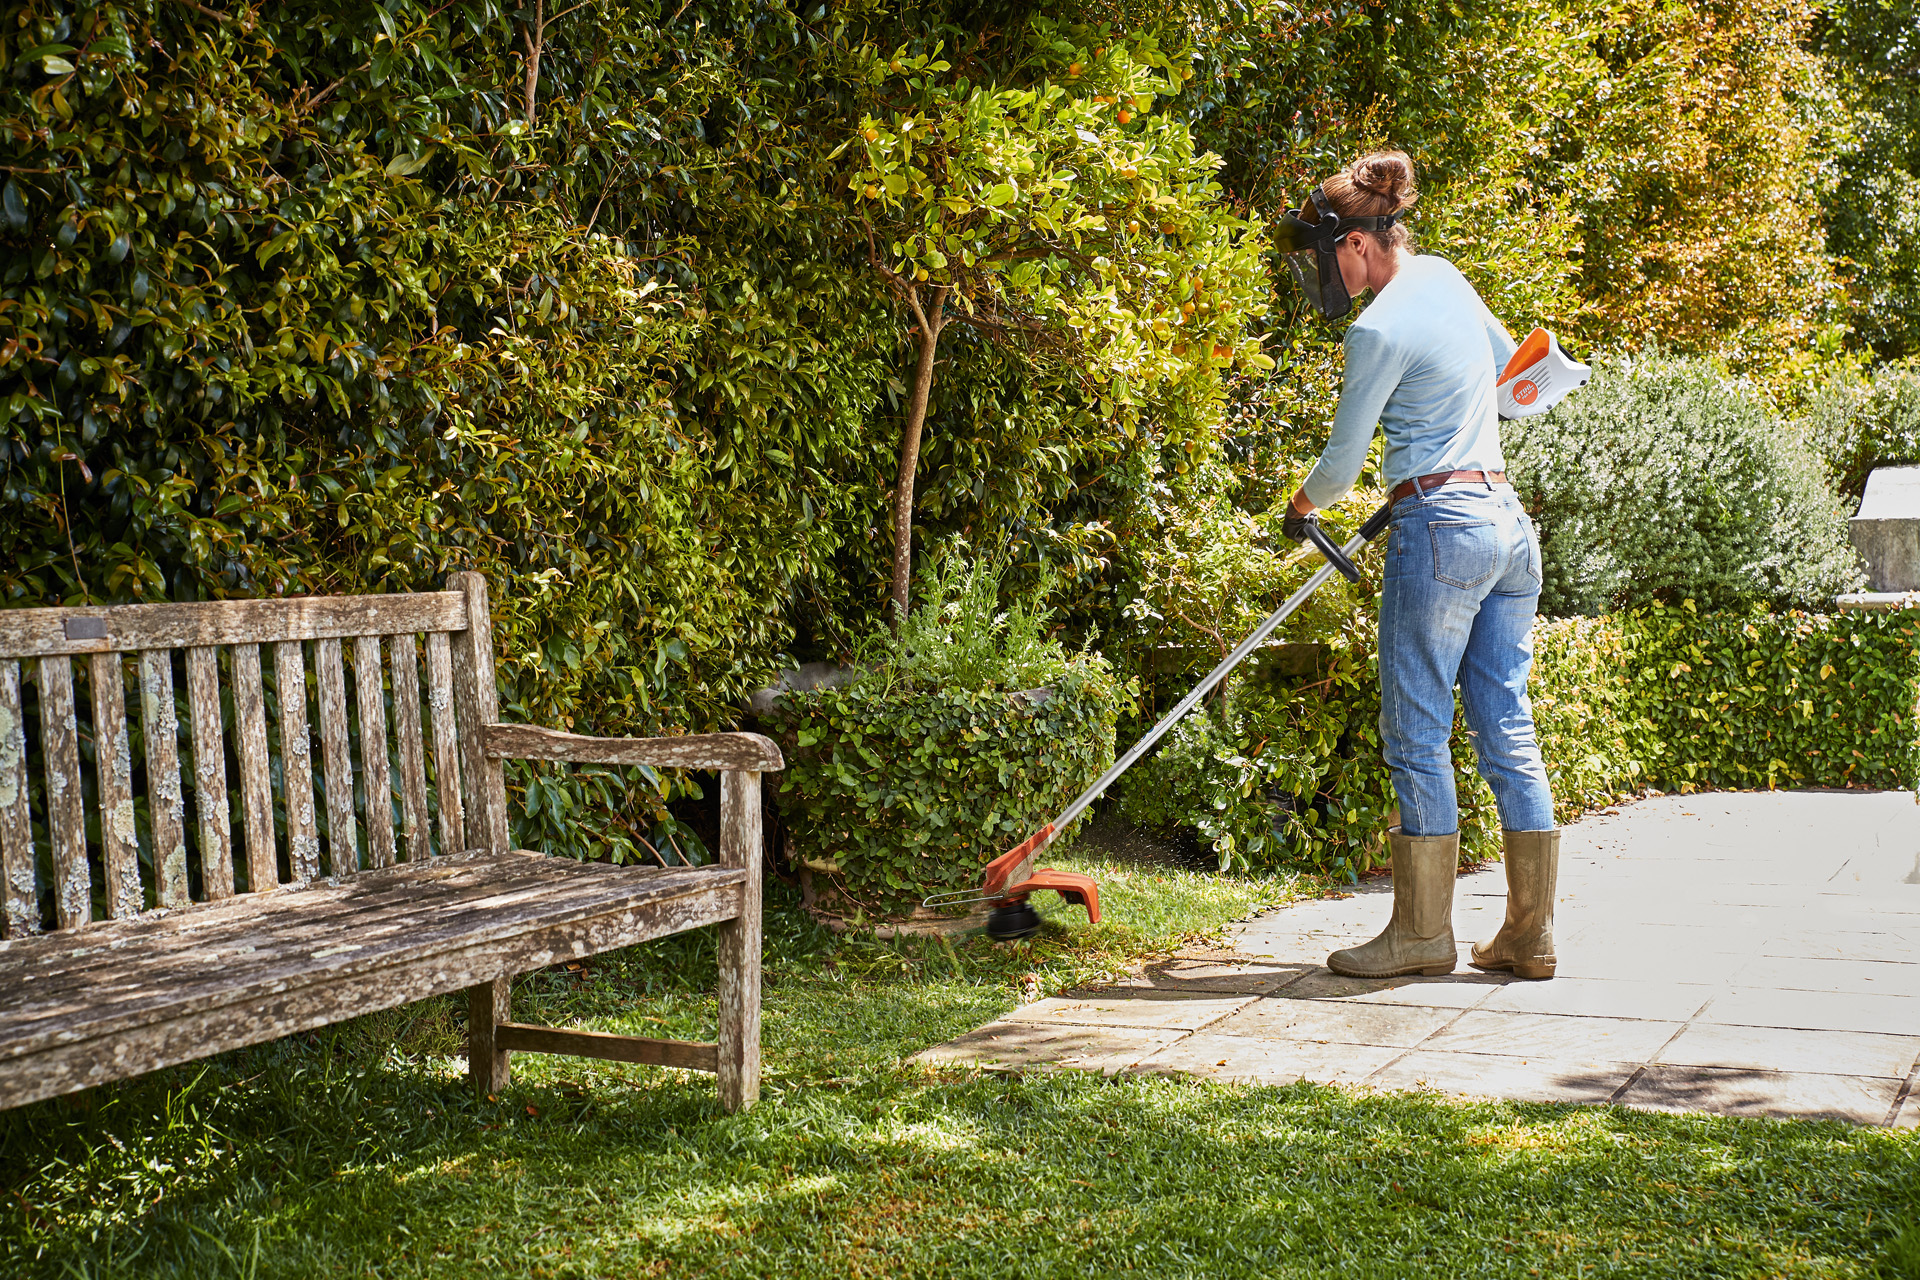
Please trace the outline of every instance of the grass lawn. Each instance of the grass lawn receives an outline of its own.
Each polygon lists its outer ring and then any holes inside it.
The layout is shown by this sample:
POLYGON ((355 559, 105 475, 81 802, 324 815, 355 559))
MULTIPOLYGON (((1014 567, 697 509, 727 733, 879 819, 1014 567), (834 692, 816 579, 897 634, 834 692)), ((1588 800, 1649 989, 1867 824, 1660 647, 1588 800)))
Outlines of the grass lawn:
MULTIPOLYGON (((452 1002, 434 1002, 0 1117, 0 1275, 242 1277, 998 1276, 1335 1277, 1920 1277, 1920 1138, 1830 1124, 1727 1120, 1358 1092, 1332 1087, 1245 1088, 1164 1080, 922 1071, 904 1058, 1009 1010, 1027 993, 1092 980, 1287 897, 1292 885, 1064 856, 1099 877, 1110 922, 1093 929, 1063 913, 1032 943, 838 940, 806 919, 777 888, 769 898, 765 1100, 741 1117, 719 1113, 710 1077, 568 1059, 516 1056, 514 1090, 490 1103, 466 1094, 452 1002)), ((516 1018, 688 1038, 712 1035, 711 940, 695 935, 532 976, 516 985, 516 1018)))

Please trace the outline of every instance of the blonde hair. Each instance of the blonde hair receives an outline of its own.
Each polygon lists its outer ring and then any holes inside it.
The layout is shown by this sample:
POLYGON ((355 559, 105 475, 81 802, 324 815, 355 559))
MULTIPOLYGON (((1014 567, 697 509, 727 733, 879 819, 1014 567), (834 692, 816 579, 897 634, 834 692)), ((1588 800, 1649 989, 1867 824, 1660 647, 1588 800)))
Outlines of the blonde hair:
MULTIPOLYGON (((1320 185, 1324 195, 1340 217, 1371 217, 1402 213, 1416 203, 1418 196, 1412 160, 1404 151, 1382 150, 1363 155, 1320 185)), ((1386 232, 1368 232, 1383 249, 1390 251, 1412 245, 1411 235, 1404 225, 1397 223, 1386 232)))

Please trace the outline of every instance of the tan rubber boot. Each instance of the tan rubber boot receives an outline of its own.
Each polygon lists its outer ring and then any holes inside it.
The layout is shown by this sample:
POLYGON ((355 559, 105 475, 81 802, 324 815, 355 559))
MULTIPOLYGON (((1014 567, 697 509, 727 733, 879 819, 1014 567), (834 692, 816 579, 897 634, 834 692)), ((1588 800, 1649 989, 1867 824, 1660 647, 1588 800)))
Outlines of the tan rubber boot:
POLYGON ((1508 899, 1505 920, 1493 939, 1473 946, 1470 962, 1474 967, 1488 971, 1507 970, 1524 979, 1550 979, 1555 975, 1556 963, 1553 928, 1560 832, 1556 829, 1543 831, 1509 831, 1503 832, 1508 899))
POLYGON ((1326 964, 1334 973, 1346 976, 1379 978, 1418 973, 1434 977, 1454 971, 1458 957, 1450 918, 1458 865, 1459 833, 1433 837, 1410 837, 1394 826, 1389 832, 1394 899, 1392 920, 1379 936, 1361 946, 1331 953, 1326 964))

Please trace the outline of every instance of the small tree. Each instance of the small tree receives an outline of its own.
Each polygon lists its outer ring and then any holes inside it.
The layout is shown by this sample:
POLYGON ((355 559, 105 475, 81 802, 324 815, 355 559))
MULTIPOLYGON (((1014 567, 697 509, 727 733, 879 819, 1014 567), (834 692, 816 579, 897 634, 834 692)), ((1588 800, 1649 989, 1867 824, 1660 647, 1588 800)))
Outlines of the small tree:
POLYGON ((1068 32, 1036 18, 1010 70, 997 78, 1020 86, 979 83, 932 51, 860 49, 858 72, 872 95, 855 137, 842 146, 857 161, 847 181, 873 269, 911 316, 917 357, 908 396, 893 505, 892 623, 908 611, 915 476, 941 332, 955 320, 1039 358, 1073 361, 1104 416, 1132 436, 1143 396, 1166 384, 1192 378, 1215 379, 1217 370, 1238 360, 1271 369, 1255 338, 1244 336, 1243 317, 1266 297, 1256 224, 1229 212, 1214 177, 1220 158, 1195 152, 1185 124, 1151 108, 1184 78, 1151 37, 1068 32))

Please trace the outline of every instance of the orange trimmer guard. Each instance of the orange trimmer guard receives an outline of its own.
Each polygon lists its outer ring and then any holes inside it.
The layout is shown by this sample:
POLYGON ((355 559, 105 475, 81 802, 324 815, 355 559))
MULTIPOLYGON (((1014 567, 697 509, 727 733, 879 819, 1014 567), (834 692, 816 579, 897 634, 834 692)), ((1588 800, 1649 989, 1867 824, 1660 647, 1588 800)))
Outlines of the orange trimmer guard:
POLYGON ((1099 898, 1096 882, 1087 875, 1040 867, 1030 878, 1008 888, 1004 897, 996 899, 996 905, 1004 905, 1024 899, 1030 893, 1040 890, 1054 890, 1068 903, 1081 906, 1086 910, 1090 923, 1098 923, 1100 919, 1099 898))

